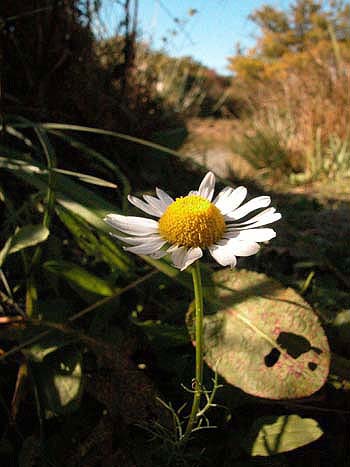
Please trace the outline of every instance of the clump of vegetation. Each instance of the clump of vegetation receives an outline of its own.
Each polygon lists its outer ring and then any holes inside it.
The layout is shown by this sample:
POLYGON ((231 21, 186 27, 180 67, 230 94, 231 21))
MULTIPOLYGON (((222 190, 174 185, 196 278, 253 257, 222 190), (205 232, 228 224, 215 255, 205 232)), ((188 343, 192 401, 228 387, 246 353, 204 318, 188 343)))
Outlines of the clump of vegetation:
MULTIPOLYGON (((214 71, 209 69, 190 57, 173 58, 162 51, 154 51, 145 43, 141 41, 135 41, 135 55, 132 70, 133 79, 139 92, 147 92, 148 98, 152 101, 162 103, 163 111, 171 116, 174 112, 181 117, 231 116, 236 110, 236 104, 231 95, 230 86, 230 79, 219 75, 214 71)), ((101 40, 96 43, 97 54, 105 70, 109 73, 115 74, 115 63, 120 56, 123 48, 123 39, 121 35, 111 39, 101 40)), ((116 85, 119 81, 114 81, 116 85)))
MULTIPOLYGON (((343 2, 333 2, 329 5, 313 0, 298 0, 293 3, 288 12, 269 6, 265 6, 255 11, 250 17, 260 28, 261 35, 255 47, 244 53, 240 52, 230 59, 231 67, 235 74, 233 83, 235 91, 245 103, 247 118, 247 124, 252 133, 250 141, 255 138, 258 146, 262 131, 266 133, 264 140, 269 141, 272 127, 275 137, 271 139, 270 154, 276 154, 274 141, 276 137, 283 146, 284 157, 282 162, 279 151, 272 166, 266 165, 267 170, 274 169, 279 164, 282 171, 289 166, 285 174, 289 175, 293 172, 300 172, 299 179, 304 180, 333 176, 347 176, 349 172, 349 155, 347 149, 349 142, 349 103, 350 35, 348 24, 350 17, 350 6, 343 2), (274 124, 270 125, 272 115, 274 124)), ((242 155, 246 154, 246 138, 243 138, 242 155)), ((270 149, 264 148, 264 153, 270 149)))
POLYGON ((136 68, 136 24, 132 17, 132 1, 119 6, 121 18, 120 26, 117 32, 119 46, 107 48, 108 60, 107 66, 102 64, 98 38, 93 33, 94 22, 101 6, 101 2, 79 1, 75 0, 27 2, 24 10, 23 2, 6 0, 0 4, 0 15, 3 19, 1 30, 3 43, 2 60, 4 85, 3 110, 8 113, 20 115, 36 120, 48 120, 91 125, 141 135, 150 135, 156 130, 184 125, 181 116, 169 108, 165 109, 161 98, 153 93, 150 83, 141 83, 134 72, 136 68), (123 21, 125 14, 130 20, 123 21))

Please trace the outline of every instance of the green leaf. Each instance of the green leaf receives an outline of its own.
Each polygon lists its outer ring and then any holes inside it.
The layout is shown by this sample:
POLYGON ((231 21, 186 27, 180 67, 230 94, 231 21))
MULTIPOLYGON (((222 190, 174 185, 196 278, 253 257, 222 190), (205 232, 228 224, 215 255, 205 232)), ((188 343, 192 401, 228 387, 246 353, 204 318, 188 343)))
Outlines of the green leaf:
POLYGON ((307 397, 319 389, 325 382, 329 371, 330 353, 327 339, 316 315, 308 304, 293 289, 285 289, 282 285, 262 274, 246 271, 236 271, 223 270, 213 275, 217 288, 210 290, 217 295, 217 302, 212 314, 206 316, 204 320, 204 335, 205 359, 208 365, 222 376, 231 384, 252 395, 273 399, 283 399, 307 397))
POLYGON ((105 167, 109 173, 112 173, 116 175, 117 180, 120 180, 124 186, 123 193, 126 199, 131 190, 130 184, 127 178, 120 169, 116 162, 111 160, 100 153, 94 149, 86 145, 79 140, 75 138, 68 134, 58 131, 51 130, 51 133, 59 137, 69 144, 73 147, 79 150, 80 154, 85 155, 90 160, 96 160, 99 167, 105 167))
MULTIPOLYGON (((179 157, 180 155, 178 152, 156 143, 146 140, 125 134, 97 128, 66 124, 54 123, 45 123, 40 126, 44 129, 49 130, 78 131, 104 135, 113 137, 119 139, 139 144, 143 146, 158 150, 164 153, 167 153, 179 157)), ((13 125, 13 127, 20 127, 23 125, 13 125)))
POLYGON ((92 274, 76 264, 66 261, 53 261, 48 261, 44 264, 44 268, 52 273, 57 275, 65 279, 69 282, 80 287, 81 288, 95 294, 106 296, 114 295, 116 293, 117 289, 113 287, 106 281, 92 274))
POLYGON ((53 171, 57 173, 61 173, 61 174, 70 176, 76 178, 81 181, 87 183, 95 185, 100 186, 116 189, 117 185, 113 183, 97 177, 82 173, 62 169, 54 168, 53 171))
POLYGON ((11 245, 12 240, 12 236, 10 237, 9 237, 5 243, 5 244, 0 252, 0 267, 2 266, 5 261, 7 256, 8 256, 11 245))
MULTIPOLYGON (((27 358, 33 362, 41 362, 50 354, 79 340, 76 336, 68 335, 60 333, 56 331, 51 331, 50 334, 31 345, 26 347, 21 351, 25 354, 27 358)), ((31 333, 28 332, 23 334, 21 341, 26 342, 28 339, 33 338, 40 333, 48 329, 43 327, 38 327, 35 333, 31 332, 31 333)))
POLYGON ((254 423, 243 445, 250 455, 255 456, 270 456, 293 450, 306 445, 315 441, 321 437, 323 432, 315 420, 308 418, 302 418, 297 415, 284 415, 279 417, 273 416, 269 416, 258 418, 254 423))
POLYGON ((2 186, 0 184, 0 202, 5 203, 5 198, 6 200, 5 193, 5 192, 2 186))
MULTIPOLYGON (((103 218, 109 213, 117 211, 115 207, 93 192, 61 174, 57 173, 55 176, 55 199, 57 203, 65 207, 69 210, 79 215, 90 224, 99 229, 108 233, 110 229, 104 221, 103 223, 103 218)), ((35 162, 30 162, 23 160, 6 157, 0 157, 0 167, 11 172, 17 177, 23 180, 40 191, 46 192, 48 185, 48 170, 35 162)))
POLYGON ((8 255, 19 251, 25 248, 31 247, 36 245, 44 241, 48 238, 50 231, 44 226, 40 224, 38 225, 27 225, 18 229, 13 236, 8 239, 0 253, 0 266, 2 265, 8 255))
POLYGON ((82 394, 83 387, 82 366, 82 357, 81 353, 73 348, 65 348, 49 354, 41 363, 31 364, 33 374, 38 390, 41 406, 46 419, 56 415, 65 414, 73 411, 78 408, 82 394))
POLYGON ((125 273, 130 273, 133 262, 129 255, 128 255, 106 234, 100 231, 93 231, 91 226, 78 216, 70 212, 63 208, 58 206, 56 210, 61 220, 74 236, 80 248, 90 256, 95 257, 97 260, 102 259, 110 265, 114 269, 116 268, 125 273))
POLYGON ((48 238, 49 234, 49 230, 42 225, 26 225, 18 230, 12 238, 9 254, 14 253, 28 247, 34 246, 44 241, 48 238))

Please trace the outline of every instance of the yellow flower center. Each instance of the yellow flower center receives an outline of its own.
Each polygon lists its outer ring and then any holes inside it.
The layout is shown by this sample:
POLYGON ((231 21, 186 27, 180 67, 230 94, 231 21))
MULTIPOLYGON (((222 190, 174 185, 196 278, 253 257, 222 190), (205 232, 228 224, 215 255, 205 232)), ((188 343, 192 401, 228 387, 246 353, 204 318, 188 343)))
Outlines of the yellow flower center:
POLYGON ((223 216, 217 207, 209 201, 198 195, 187 195, 189 196, 177 198, 166 210, 159 221, 159 231, 162 237, 170 243, 188 247, 199 247, 203 248, 212 245, 221 238, 225 230, 225 221, 223 216))

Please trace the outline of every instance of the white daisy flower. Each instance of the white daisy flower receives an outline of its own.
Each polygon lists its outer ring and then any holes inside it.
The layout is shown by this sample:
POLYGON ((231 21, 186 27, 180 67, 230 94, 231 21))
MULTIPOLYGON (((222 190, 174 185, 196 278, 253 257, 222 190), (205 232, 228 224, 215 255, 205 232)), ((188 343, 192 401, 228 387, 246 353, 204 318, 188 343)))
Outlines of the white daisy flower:
POLYGON ((112 227, 125 235, 111 234, 131 246, 123 247, 128 251, 142 255, 148 255, 154 258, 160 258, 166 254, 170 254, 175 267, 181 270, 185 269, 195 261, 203 256, 203 249, 208 249, 213 258, 221 265, 234 267, 237 261, 236 256, 248 256, 256 254, 260 247, 257 243, 270 240, 277 235, 272 228, 260 228, 281 219, 281 215, 272 207, 268 207, 271 202, 270 196, 260 196, 242 204, 247 195, 247 189, 242 186, 235 189, 228 187, 224 188, 212 202, 215 185, 215 175, 209 171, 202 181, 197 191, 192 191, 186 196, 174 199, 162 190, 156 187, 156 197, 144 195, 142 200, 132 196, 128 197, 130 203, 158 220, 148 218, 110 214, 106 216, 105 221, 112 227), (246 220, 247 215, 256 210, 261 208, 268 208, 246 220))

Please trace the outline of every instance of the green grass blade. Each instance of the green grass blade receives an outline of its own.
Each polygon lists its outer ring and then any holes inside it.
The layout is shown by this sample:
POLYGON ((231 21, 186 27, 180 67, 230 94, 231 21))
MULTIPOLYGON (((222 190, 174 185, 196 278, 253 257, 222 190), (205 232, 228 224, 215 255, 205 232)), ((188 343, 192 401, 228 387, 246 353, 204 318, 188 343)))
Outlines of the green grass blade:
MULTIPOLYGON (((106 232, 110 232, 108 226, 103 222, 103 218, 109 213, 118 211, 116 207, 99 196, 90 190, 71 180, 67 176, 57 173, 55 183, 55 192, 56 202, 69 210, 77 213, 89 223, 97 228, 106 232)), ((0 168, 8 170, 16 176, 33 186, 43 193, 47 190, 48 180, 48 172, 36 163, 17 159, 13 159, 6 157, 0 157, 0 168)))
POLYGON ((44 264, 44 268, 48 271, 58 276, 63 278, 69 282, 89 292, 103 296, 112 296, 118 290, 105 280, 89 272, 85 269, 73 263, 66 261, 59 261, 51 260, 53 261, 48 261, 44 264))
MULTIPOLYGON (((104 135, 109 136, 138 144, 166 153, 179 157, 180 154, 176 151, 153 142, 136 137, 131 136, 126 134, 92 127, 88 127, 77 125, 72 125, 56 123, 44 123, 40 126, 47 130, 52 130, 75 131, 84 132, 104 135)), ((31 126, 27 124, 13 124, 12 126, 16 128, 21 128, 31 126)))
POLYGON ((116 269, 126 274, 130 274, 132 270, 133 262, 130 256, 122 250, 122 248, 105 233, 93 231, 89 225, 81 218, 74 213, 59 206, 57 206, 56 211, 61 220, 74 237, 80 248, 88 255, 97 259, 97 260, 102 259, 110 265, 112 269, 116 269))
MULTIPOLYGON (((120 181, 123 186, 123 203, 127 203, 127 197, 131 190, 131 186, 129 180, 115 162, 113 162, 104 156, 99 152, 86 145, 77 139, 60 131, 49 130, 50 132, 64 141, 74 148, 78 149, 80 153, 84 154, 90 158, 95 160, 101 164, 105 167, 115 175, 118 181, 120 181)), ((125 210, 126 205, 123 205, 123 210, 125 210)))
POLYGON ((55 169, 51 169, 56 173, 61 173, 61 174, 76 178, 80 181, 87 183, 93 184, 94 185, 106 187, 116 189, 117 185, 113 183, 100 178, 79 172, 71 171, 62 169, 54 168, 55 169))
POLYGON ((55 178, 54 174, 53 169, 56 165, 56 157, 54 149, 52 146, 46 133, 42 131, 39 127, 34 127, 35 132, 42 146, 46 158, 48 174, 47 192, 46 201, 46 207, 44 215, 43 223, 45 227, 49 228, 50 224, 55 201, 55 178))

